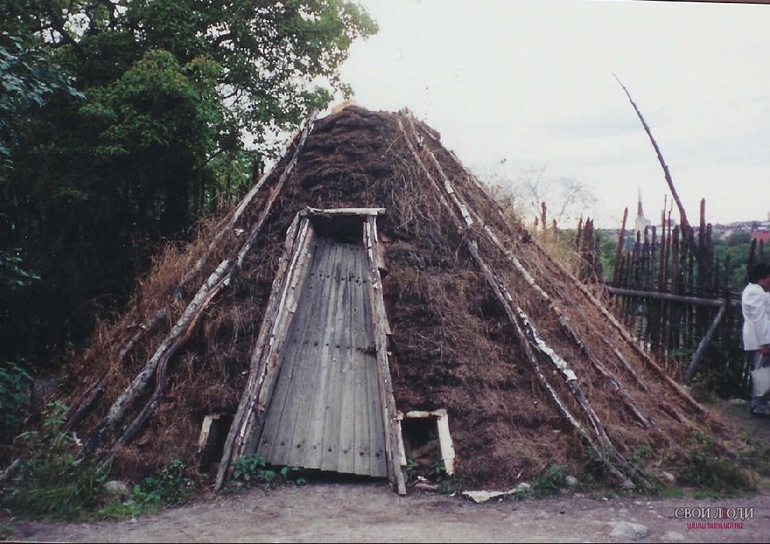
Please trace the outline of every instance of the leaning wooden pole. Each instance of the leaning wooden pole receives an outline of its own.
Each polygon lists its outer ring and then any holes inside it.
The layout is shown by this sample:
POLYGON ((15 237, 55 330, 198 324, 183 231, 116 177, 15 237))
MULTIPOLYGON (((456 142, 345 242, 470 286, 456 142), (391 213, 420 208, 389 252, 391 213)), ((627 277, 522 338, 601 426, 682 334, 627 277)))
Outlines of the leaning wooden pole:
POLYGON ((652 134, 651 130, 629 92, 620 80, 617 75, 612 74, 625 93, 636 113, 644 129, 647 134, 656 153, 659 162, 663 170, 666 181, 679 210, 680 214, 680 225, 689 227, 689 225, 684 207, 674 186, 672 178, 659 147, 655 139, 652 134))
MULTIPOLYGON (((544 389, 550 393, 552 399, 563 416, 603 459, 608 458, 607 468, 622 486, 632 485, 631 480, 645 489, 652 489, 652 484, 648 477, 628 462, 616 449, 609 439, 598 417, 588 403, 577 382, 575 374, 558 355, 539 338, 530 320, 522 309, 514 306, 513 298, 504 284, 492 270, 480 254, 477 242, 471 228, 474 222, 466 205, 459 199, 435 157, 429 149, 425 149, 426 154, 438 171, 448 198, 440 190, 441 185, 432 176, 419 155, 407 131, 399 119, 399 125, 406 139, 407 144, 417 163, 438 191, 439 199, 460 232, 465 232, 468 236, 466 245, 471 253, 504 309, 519 338, 534 372, 544 389), (569 411, 554 389, 547 381, 538 361, 538 354, 550 360, 563 375, 568 388, 585 415, 593 431, 592 438, 569 411), (460 220, 458 213, 463 217, 464 221, 460 220)), ((415 133, 414 125, 411 132, 415 133)))
POLYGON ((278 189, 274 188, 271 199, 259 219, 252 227, 250 234, 241 247, 236 259, 224 259, 205 281, 166 337, 162 341, 145 366, 111 406, 107 414, 78 453, 79 458, 91 455, 104 446, 122 423, 138 398, 145 393, 154 377, 156 385, 154 392, 137 417, 118 435, 118 443, 123 444, 127 443, 147 420, 157 407, 165 382, 165 371, 170 360, 190 336, 191 332, 205 309, 218 292, 227 285, 253 244, 280 190, 298 157, 311 128, 312 123, 307 123, 302 138, 295 151, 294 156, 277 183, 278 189))
POLYGON ((727 298, 722 305, 705 336, 702 339, 686 370, 683 381, 684 381, 685 385, 690 385, 696 373, 701 358, 706 348, 710 342, 722 321, 729 305, 727 298))

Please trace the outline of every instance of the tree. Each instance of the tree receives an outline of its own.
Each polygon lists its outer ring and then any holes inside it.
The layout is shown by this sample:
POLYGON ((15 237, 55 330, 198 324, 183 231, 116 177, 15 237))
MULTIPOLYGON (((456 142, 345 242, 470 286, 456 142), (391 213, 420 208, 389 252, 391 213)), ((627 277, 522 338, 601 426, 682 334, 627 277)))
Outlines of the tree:
POLYGON ((545 204, 548 227, 553 221, 568 228, 575 228, 581 217, 586 218, 592 205, 596 202, 596 198, 583 182, 572 177, 552 177, 546 174, 545 166, 537 168, 532 167, 522 172, 516 180, 496 181, 498 188, 497 192, 503 194, 513 208, 526 224, 530 224, 536 220, 541 221, 543 204, 545 204))
MULTIPOLYGON (((68 99, 84 98, 74 87, 72 78, 50 59, 50 55, 36 41, 25 36, 13 18, 8 18, 6 29, 0 32, 0 182, 14 169, 12 156, 18 145, 21 120, 43 107, 57 94, 68 99)), ((11 307, 10 299, 40 280, 40 276, 29 269, 26 263, 26 252, 23 248, 10 244, 11 233, 17 229, 17 220, 11 210, 0 207, 0 301, 5 301, 0 312, 0 328, 11 334, 11 331, 1 325, 10 318, 11 307)), ((5 187, 0 183, 0 201, 10 199, 5 187)), ((10 337, 3 334, 6 340, 0 342, 0 351, 10 337)))
POLYGON ((15 339, 10 345, 0 342, 0 354, 28 349, 47 356, 66 343, 85 339, 96 315, 125 301, 137 275, 146 269, 159 245, 186 237, 193 223, 252 182, 252 165, 271 152, 270 136, 297 126, 312 109, 325 106, 335 91, 350 92, 337 73, 353 40, 374 34, 378 27, 357 4, 344 0, 232 1, 167 0, 61 1, 6 0, 1 5, 0 32, 25 37, 35 52, 27 83, 46 82, 47 87, 31 87, 22 94, 34 108, 27 108, 23 101, 9 102, 8 85, 2 91, 0 102, 18 108, 13 125, 2 142, 11 168, 0 170, 0 216, 8 227, 0 230, 0 248, 14 248, 42 280, 22 299, 2 298, 0 305, 16 313, 2 316, 3 337, 15 339), (84 99, 79 101, 48 91, 54 85, 40 76, 39 68, 58 67, 84 99), (43 103, 36 99, 42 92, 48 100, 43 103))

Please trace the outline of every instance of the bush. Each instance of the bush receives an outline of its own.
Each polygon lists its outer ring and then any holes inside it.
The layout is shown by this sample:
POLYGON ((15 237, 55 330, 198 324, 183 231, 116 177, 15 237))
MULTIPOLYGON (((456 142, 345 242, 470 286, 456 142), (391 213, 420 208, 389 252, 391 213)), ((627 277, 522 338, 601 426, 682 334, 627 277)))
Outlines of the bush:
POLYGON ((157 475, 145 478, 140 486, 140 491, 149 495, 157 497, 159 502, 171 505, 182 505, 189 501, 191 494, 195 487, 195 482, 187 473, 187 467, 179 460, 173 460, 169 465, 163 467, 157 475))
POLYGON ((563 488, 567 485, 567 476, 570 474, 566 466, 555 464, 550 466, 535 479, 532 484, 532 492, 537 496, 542 496, 559 494, 563 488))
POLYGON ((682 485, 700 488, 700 493, 710 496, 738 495, 756 490, 756 486, 749 473, 735 461, 728 460, 722 457, 717 450, 716 445, 713 439, 696 430, 691 436, 690 441, 692 446, 679 464, 677 475, 677 481, 682 485))
POLYGON ((108 475, 108 468, 93 461, 84 461, 76 459, 77 440, 72 433, 61 432, 68 406, 58 401, 47 403, 43 413, 43 431, 31 431, 20 434, 17 438, 19 450, 23 452, 21 467, 21 479, 6 499, 9 506, 18 514, 29 516, 40 516, 61 520, 82 519, 90 509, 98 507, 102 497, 103 487, 108 475))
POLYGON ((24 368, 13 362, 6 362, 0 368, 0 444, 11 444, 13 440, 21 431, 31 403, 31 393, 33 378, 24 368))
POLYGON ((237 458, 233 463, 233 470, 232 479, 236 482, 240 482, 248 487, 259 485, 273 486, 281 484, 290 484, 303 485, 305 482, 298 467, 274 467, 266 465, 264 457, 256 454, 249 456, 237 458))

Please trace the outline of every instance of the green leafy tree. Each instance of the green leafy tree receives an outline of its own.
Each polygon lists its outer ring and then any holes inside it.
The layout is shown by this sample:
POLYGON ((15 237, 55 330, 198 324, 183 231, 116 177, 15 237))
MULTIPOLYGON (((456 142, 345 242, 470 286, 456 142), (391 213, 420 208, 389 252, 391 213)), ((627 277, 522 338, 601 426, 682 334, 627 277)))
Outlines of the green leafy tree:
MULTIPOLYGON (((0 215, 6 227, 0 230, 0 248, 12 248, 25 258, 23 270, 32 270, 41 279, 23 295, 0 292, 0 307, 11 309, 0 315, 0 327, 13 342, 0 343, 0 355, 55 352, 66 343, 83 341, 98 313, 119 306, 127 297, 136 274, 146 269, 157 246, 169 240, 184 239, 195 220, 213 210, 221 200, 233 199, 252 183, 254 166, 272 152, 272 136, 297 126, 312 109, 325 106, 335 92, 350 93, 337 72, 354 40, 376 33, 377 26, 358 4, 344 0, 229 1, 169 0, 64 1, 0 0, 0 31, 12 36, 25 36, 36 52, 28 64, 29 72, 42 81, 38 68, 55 66, 75 78, 66 82, 86 98, 78 101, 53 91, 53 83, 20 91, 32 108, 17 100, 10 105, 18 110, 4 154, 14 167, 0 170, 0 215), (47 99, 41 105, 33 88, 47 99)), ((0 101, 11 96, 5 88, 0 101)))
POLYGON ((0 354, 11 355, 11 350, 2 350, 12 342, 15 331, 4 325, 12 319, 13 300, 19 297, 19 292, 26 290, 40 280, 40 276, 29 268, 26 257, 27 252, 21 244, 16 244, 20 224, 18 204, 6 180, 13 170, 14 166, 12 158, 19 145, 19 137, 25 119, 37 113, 58 95, 68 99, 83 98, 82 94, 74 88, 72 77, 53 61, 49 52, 39 41, 25 34, 20 19, 13 16, 14 9, 7 9, 4 28, 0 30, 0 336, 0 354))
POLYGON ((736 292, 740 291, 745 287, 746 283, 747 264, 749 258, 751 243, 751 234, 747 231, 736 231, 724 239, 718 239, 714 240, 714 254, 719 264, 719 270, 720 274, 724 273, 724 265, 729 260, 729 267, 727 271, 729 290, 736 292))

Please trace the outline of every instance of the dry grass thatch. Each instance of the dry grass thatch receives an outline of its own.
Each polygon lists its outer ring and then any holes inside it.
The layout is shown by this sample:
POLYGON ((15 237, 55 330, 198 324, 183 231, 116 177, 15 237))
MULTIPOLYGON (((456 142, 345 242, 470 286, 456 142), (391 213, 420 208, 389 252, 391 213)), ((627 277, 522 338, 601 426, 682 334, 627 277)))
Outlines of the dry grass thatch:
POLYGON ((634 482, 644 478, 622 463, 643 450, 650 453, 645 470, 656 475, 686 452, 688 435, 697 430, 720 441, 730 439, 722 423, 713 419, 644 355, 595 297, 542 248, 516 219, 508 216, 441 143, 439 135, 407 113, 374 112, 353 106, 315 122, 301 149, 298 135, 285 155, 236 213, 204 225, 197 241, 183 251, 169 250, 138 289, 129 310, 114 323, 101 325, 87 354, 73 362, 60 389, 73 409, 69 425, 85 438, 100 434, 99 448, 113 451, 117 466, 127 478, 137 478, 175 458, 194 465, 199 427, 206 414, 236 412, 288 226, 303 208, 374 207, 387 209, 379 221, 389 272, 383 287, 395 351, 390 363, 396 404, 399 411, 447 408, 456 451, 458 476, 487 472, 487 487, 504 487, 532 478, 552 464, 567 465, 575 475, 589 471, 592 446, 599 455, 617 455, 614 466, 634 482), (132 401, 124 419, 104 427, 115 402, 158 351, 199 288, 225 259, 234 260, 251 228, 262 216, 263 222, 250 250, 181 338, 182 342, 168 358, 166 371, 148 376, 150 388, 132 401), (152 389, 160 392, 151 415, 130 441, 115 444, 121 428, 150 402, 152 389), (569 381, 559 365, 567 365, 577 378, 569 381), (294 155, 297 162, 289 173, 285 169, 294 155), (505 305, 499 293, 513 297, 505 305), (273 197, 269 215, 262 214, 273 197))

